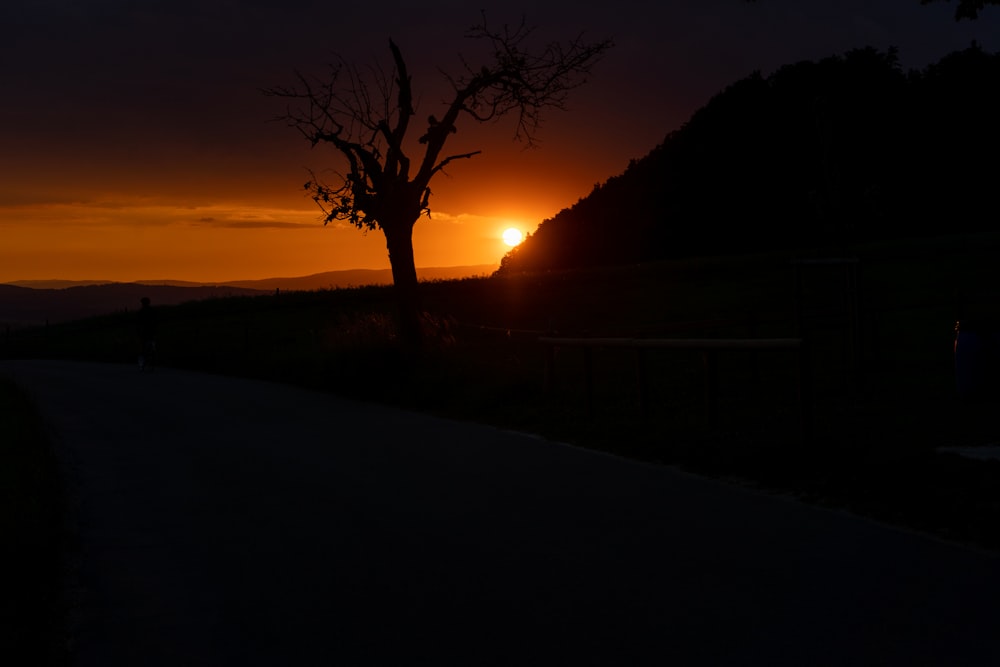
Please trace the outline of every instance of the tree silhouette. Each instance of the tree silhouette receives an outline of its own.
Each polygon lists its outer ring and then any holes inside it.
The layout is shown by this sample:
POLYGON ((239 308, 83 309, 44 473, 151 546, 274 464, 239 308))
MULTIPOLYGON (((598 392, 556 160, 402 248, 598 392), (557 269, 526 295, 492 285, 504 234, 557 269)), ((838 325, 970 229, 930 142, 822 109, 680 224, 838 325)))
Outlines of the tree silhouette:
MULTIPOLYGON (((1000 5, 1000 0, 958 0, 955 15, 955 20, 966 19, 977 19, 980 11, 984 10, 986 5, 1000 5)), ((921 0, 921 4, 928 4, 942 0, 921 0)), ((949 2, 952 0, 944 0, 949 2)))
POLYGON ((786 65, 764 78, 758 71, 726 87, 641 159, 633 160, 624 172, 596 185, 590 194, 546 221, 502 259, 499 274, 583 268, 715 255, 755 253, 840 252, 854 244, 902 238, 987 232, 996 227, 990 215, 999 170, 989 160, 1000 148, 1000 102, 994 92, 1000 83, 1000 53, 987 53, 976 43, 920 70, 902 71, 897 50, 855 49, 841 55, 786 65))
MULTIPOLYGON (((978 18, 980 12, 984 10, 987 5, 995 6, 1000 4, 1000 0, 958 0, 955 13, 955 20, 967 19, 974 20, 978 18)), ((951 0, 920 0, 920 4, 929 4, 943 1, 951 3, 951 0)), ((747 2, 754 2, 757 0, 744 0, 747 2)))
POLYGON ((418 287, 412 242, 413 225, 425 214, 430 215, 431 180, 453 162, 475 156, 481 151, 447 154, 443 148, 461 120, 481 123, 507 116, 516 117, 514 138, 534 146, 545 109, 563 109, 569 91, 584 83, 593 66, 612 45, 610 39, 586 43, 581 35, 567 42, 550 42, 537 48, 529 44, 535 31, 524 23, 493 29, 484 18, 469 30, 467 37, 487 43, 491 55, 478 67, 462 57, 459 75, 445 75, 451 90, 439 117, 430 114, 414 146, 411 128, 416 113, 411 78, 400 48, 390 39, 392 69, 388 72, 378 65, 362 68, 338 58, 324 78, 311 78, 297 72, 297 85, 264 90, 265 95, 289 99, 289 105, 279 118, 298 131, 314 146, 323 143, 335 148, 347 168, 328 184, 313 173, 305 188, 322 210, 324 223, 346 221, 364 231, 381 230, 385 236, 399 308, 399 332, 404 343, 413 350, 419 348, 422 337, 418 287))

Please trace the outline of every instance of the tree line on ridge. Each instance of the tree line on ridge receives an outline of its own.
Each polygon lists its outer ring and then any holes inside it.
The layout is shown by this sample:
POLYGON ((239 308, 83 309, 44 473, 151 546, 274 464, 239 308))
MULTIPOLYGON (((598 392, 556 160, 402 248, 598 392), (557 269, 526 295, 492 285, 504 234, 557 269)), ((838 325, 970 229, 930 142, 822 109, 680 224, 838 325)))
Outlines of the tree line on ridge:
POLYGON ((920 70, 903 71, 896 50, 859 49, 817 61, 804 61, 785 66, 766 77, 757 71, 725 88, 646 156, 632 161, 623 173, 595 186, 591 193, 549 219, 503 258, 499 273, 588 267, 696 256, 754 252, 828 249, 868 240, 990 230, 996 169, 993 156, 1000 145, 1000 99, 992 93, 1000 82, 1000 54, 987 53, 975 43, 920 70))

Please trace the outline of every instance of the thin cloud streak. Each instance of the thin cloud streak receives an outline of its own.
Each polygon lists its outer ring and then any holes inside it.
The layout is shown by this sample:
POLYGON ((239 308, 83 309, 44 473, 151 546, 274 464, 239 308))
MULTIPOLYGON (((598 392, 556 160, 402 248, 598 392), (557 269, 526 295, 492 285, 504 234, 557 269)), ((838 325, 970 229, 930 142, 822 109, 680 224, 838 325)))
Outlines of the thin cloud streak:
POLYGON ((285 229, 315 227, 317 223, 310 224, 278 221, 267 221, 237 220, 225 222, 222 224, 213 224, 218 221, 212 221, 213 226, 237 229, 285 229))
POLYGON ((62 203, 12 203, 3 207, 3 213, 0 217, 0 226, 39 224, 55 227, 85 227, 106 228, 119 226, 127 228, 176 225, 242 229, 255 228, 292 228, 313 227, 322 225, 313 209, 279 209, 237 204, 208 206, 159 203, 151 204, 120 201, 106 201, 84 202, 78 201, 62 203))

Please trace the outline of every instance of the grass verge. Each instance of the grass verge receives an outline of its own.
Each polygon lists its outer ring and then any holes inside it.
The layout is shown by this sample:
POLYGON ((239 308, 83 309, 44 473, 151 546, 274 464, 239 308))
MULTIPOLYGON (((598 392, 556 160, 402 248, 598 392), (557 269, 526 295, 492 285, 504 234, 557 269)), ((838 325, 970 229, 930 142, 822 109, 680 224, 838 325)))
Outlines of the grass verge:
POLYGON ((65 504, 57 463, 45 434, 44 427, 28 396, 10 381, 0 378, 0 530, 3 534, 0 576, 3 593, 0 597, 0 643, 4 661, 18 655, 11 664, 62 665, 68 662, 63 571, 65 504))
MULTIPOLYGON (((958 400, 954 362, 955 322, 1000 321, 994 288, 1000 279, 1000 233, 989 236, 922 239, 855 248, 837 254, 853 261, 795 262, 780 256, 693 259, 655 264, 424 283, 421 292, 427 318, 427 355, 414 364, 401 360, 395 340, 392 289, 372 287, 209 300, 160 309, 158 343, 162 365, 272 380, 452 417, 531 432, 641 460, 672 465, 757 486, 1000 551, 1000 461, 971 461, 941 449, 1000 444, 999 395, 972 404, 958 400), (567 346, 550 355, 538 338, 551 335, 573 337, 722 338, 802 337, 808 354, 722 354, 712 361, 689 351, 657 351, 643 357, 645 382, 637 381, 637 357, 617 349, 595 349, 589 357, 567 346), (808 378, 812 430, 806 439, 799 436, 798 383, 802 368, 808 378), (645 385, 649 408, 644 417, 637 408, 639 387, 645 385), (708 387, 716 386, 718 411, 708 410, 708 387), (717 381, 709 382, 708 368, 718 368, 717 381)), ((134 323, 126 313, 16 333, 0 343, 0 357, 80 359, 134 363, 134 323)), ((995 359, 986 369, 991 382, 1000 372, 995 359)))

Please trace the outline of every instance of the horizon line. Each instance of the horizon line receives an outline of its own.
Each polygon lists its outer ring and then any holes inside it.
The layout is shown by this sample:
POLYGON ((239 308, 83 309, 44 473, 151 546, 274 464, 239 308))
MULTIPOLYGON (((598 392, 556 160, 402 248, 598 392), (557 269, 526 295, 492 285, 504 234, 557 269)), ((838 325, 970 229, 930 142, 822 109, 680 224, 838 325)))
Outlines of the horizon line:
MULTIPOLYGON (((333 274, 364 273, 391 273, 391 266, 382 268, 363 268, 339 269, 299 275, 282 275, 259 278, 240 278, 216 280, 198 280, 174 278, 151 279, 147 278, 129 280, 125 279, 65 278, 31 278, 0 281, 0 285, 21 286, 45 283, 62 283, 78 285, 132 284, 165 285, 170 283, 200 286, 224 286, 236 283, 266 282, 280 280, 300 280, 333 274)), ((443 266, 418 266, 416 271, 454 271, 466 269, 486 269, 490 267, 500 267, 500 262, 481 264, 466 264, 443 266)))

